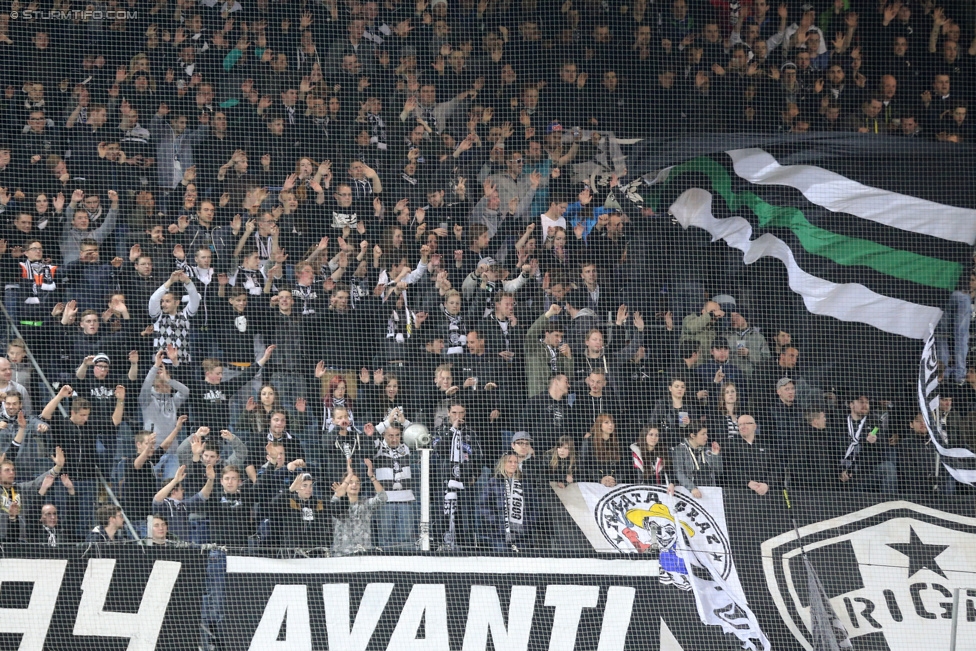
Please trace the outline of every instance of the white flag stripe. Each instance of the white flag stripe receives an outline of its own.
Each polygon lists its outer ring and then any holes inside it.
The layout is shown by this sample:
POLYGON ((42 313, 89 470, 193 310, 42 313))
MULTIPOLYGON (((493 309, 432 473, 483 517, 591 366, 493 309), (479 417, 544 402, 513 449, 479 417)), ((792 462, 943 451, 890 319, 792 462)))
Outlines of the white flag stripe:
POLYGON ((744 263, 750 264, 765 256, 775 257, 786 265, 790 288, 801 296, 808 311, 815 314, 829 316, 845 321, 865 323, 884 331, 915 339, 925 339, 942 315, 942 310, 879 294, 860 284, 837 284, 810 274, 799 267, 788 244, 768 232, 752 241, 752 227, 746 219, 739 217, 716 219, 712 213, 712 194, 704 189, 692 188, 683 193, 669 209, 669 213, 676 218, 683 227, 695 226, 710 232, 714 241, 722 239, 731 247, 744 251, 744 263))
POLYGON ((918 387, 919 406, 930 436, 930 440, 942 458, 942 466, 956 481, 972 486, 976 485, 976 470, 963 468, 959 469, 952 467, 945 462, 945 458, 970 459, 976 457, 973 451, 963 448, 955 448, 949 449, 942 446, 940 439, 945 435, 937 413, 939 405, 937 370, 938 364, 934 335, 931 330, 922 353, 920 365, 918 387))
POLYGON ((834 212, 842 212, 908 232, 919 233, 947 240, 970 244, 976 239, 976 210, 950 206, 861 184, 841 175, 819 167, 808 165, 781 166, 772 155, 760 148, 728 151, 736 174, 752 183, 763 185, 784 185, 797 189, 811 202, 834 212))

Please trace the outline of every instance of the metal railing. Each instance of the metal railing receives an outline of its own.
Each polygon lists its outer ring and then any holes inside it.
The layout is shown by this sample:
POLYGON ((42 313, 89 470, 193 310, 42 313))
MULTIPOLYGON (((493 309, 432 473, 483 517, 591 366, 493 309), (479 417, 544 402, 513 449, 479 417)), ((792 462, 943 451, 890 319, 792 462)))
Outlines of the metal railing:
MULTIPOLYGON (((0 311, 7 323, 8 334, 7 341, 11 340, 10 333, 14 333, 15 337, 25 342, 25 352, 38 377, 49 392, 49 397, 45 400, 45 404, 57 394, 55 390, 27 344, 18 327, 16 322, 2 301, 0 301, 0 311)), ((105 478, 100 469, 96 469, 98 478, 109 499, 122 510, 122 506, 109 483, 105 478)), ((133 540, 141 540, 141 538, 123 510, 122 511, 124 522, 133 540)), ((70 417, 63 403, 58 403, 58 409, 65 418, 70 417)))

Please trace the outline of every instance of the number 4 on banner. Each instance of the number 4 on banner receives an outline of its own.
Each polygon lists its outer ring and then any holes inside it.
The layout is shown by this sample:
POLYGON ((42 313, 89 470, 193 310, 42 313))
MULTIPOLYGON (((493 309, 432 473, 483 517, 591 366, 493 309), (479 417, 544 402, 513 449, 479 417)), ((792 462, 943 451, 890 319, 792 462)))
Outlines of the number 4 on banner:
POLYGON ((138 612, 134 614, 105 611, 104 607, 116 562, 114 559, 90 559, 81 585, 82 595, 73 632, 77 636, 129 637, 128 651, 153 651, 165 617, 171 594, 179 576, 182 563, 170 561, 156 561, 145 588, 138 612))

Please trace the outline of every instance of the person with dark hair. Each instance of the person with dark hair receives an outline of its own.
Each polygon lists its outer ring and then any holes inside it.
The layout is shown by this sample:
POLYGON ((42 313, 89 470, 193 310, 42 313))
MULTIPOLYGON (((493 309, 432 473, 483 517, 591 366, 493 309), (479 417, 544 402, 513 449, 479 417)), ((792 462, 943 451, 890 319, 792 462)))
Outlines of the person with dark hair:
POLYGON ((698 419, 700 413, 694 400, 686 400, 686 383, 682 376, 672 376, 667 388, 668 395, 661 398, 657 401, 651 414, 650 421, 658 424, 665 446, 669 448, 680 443, 683 438, 682 433, 687 432, 693 421, 698 419))
POLYGON ((528 330, 524 344, 527 397, 531 398, 545 391, 549 378, 554 374, 562 374, 573 378, 574 364, 572 353, 568 344, 563 342, 564 326, 551 320, 562 312, 562 307, 557 303, 553 303, 533 324, 528 330))
POLYGON ((96 514, 97 526, 87 535, 86 542, 105 543, 123 542, 126 538, 124 528, 125 522, 121 508, 114 504, 107 504, 98 508, 96 514))
POLYGON ((723 470, 723 458, 720 454, 722 448, 716 440, 711 443, 710 449, 706 448, 708 440, 708 431, 706 427, 694 422, 688 429, 688 437, 672 450, 672 463, 675 469, 675 477, 680 485, 691 493, 694 498, 701 499, 702 495, 699 486, 718 486, 718 476, 723 470))
POLYGON ((637 441, 629 446, 632 464, 625 476, 627 483, 666 486, 669 493, 674 494, 675 486, 667 451, 660 439, 660 430, 658 426, 652 423, 642 428, 637 441))
MULTIPOLYGON (((348 512, 337 516, 332 550, 335 555, 346 555, 361 551, 368 551, 374 549, 372 541, 372 526, 373 516, 386 508, 388 500, 388 496, 383 485, 379 481, 375 473, 372 461, 368 457, 363 459, 367 474, 375 494, 367 499, 361 499, 361 483, 359 477, 354 474, 349 475, 344 482, 346 486, 345 496, 348 501, 348 512)), ((338 494, 332 499, 333 503, 341 502, 341 498, 338 494)))
POLYGON ((599 482, 610 489, 624 481, 626 465, 624 462, 616 432, 616 425, 613 417, 609 414, 600 414, 593 423, 592 427, 584 437, 581 451, 583 475, 586 481, 599 482))
POLYGON ((432 485, 438 487, 434 503, 441 499, 443 517, 433 518, 431 539, 440 549, 453 550, 474 547, 478 528, 477 494, 475 483, 480 475, 484 457, 480 441, 476 433, 465 424, 466 410, 463 405, 455 402, 450 405, 447 421, 435 431, 432 446, 433 452, 431 461, 434 474, 432 485))
MULTIPOLYGON (((36 501, 36 496, 43 497, 47 490, 54 482, 54 477, 61 475, 65 461, 64 453, 59 447, 53 457, 55 466, 29 482, 16 483, 16 468, 13 460, 17 455, 19 448, 14 446, 8 459, 6 454, 0 454, 0 542, 17 542, 26 534, 30 535, 30 520, 35 520, 28 509, 32 498, 36 501)), ((65 486, 73 496, 74 491, 70 479, 65 482, 65 486)), ((74 501, 69 499, 69 503, 74 501)))
POLYGON ((577 425, 573 406, 568 399, 571 387, 569 379, 565 374, 557 373, 550 376, 547 391, 532 397, 525 404, 518 422, 518 429, 528 433, 540 442, 540 448, 547 449, 553 447, 560 436, 571 435, 578 439, 577 425))
MULTIPOLYGON (((867 490, 892 494, 897 493, 897 467, 894 459, 895 453, 888 442, 888 413, 883 407, 879 416, 871 413, 870 399, 865 391, 852 391, 849 396, 848 405, 849 411, 845 418, 846 447, 839 462, 839 479, 848 490, 867 490)), ((844 417, 843 412, 838 412, 839 416, 844 417)))
POLYGON ((79 537, 85 538, 92 527, 98 487, 96 477, 99 470, 99 459, 97 449, 98 436, 89 420, 91 409, 90 402, 84 398, 74 398, 71 403, 68 417, 55 415, 61 402, 75 393, 70 385, 63 385, 55 396, 48 403, 40 414, 41 425, 47 427, 47 434, 44 438, 48 444, 48 449, 58 447, 65 451, 65 472, 72 480, 79 495, 79 518, 76 524, 79 537))
POLYGON ((707 385, 712 404, 718 404, 722 400, 721 393, 723 385, 728 382, 732 383, 739 387, 745 387, 745 378, 743 374, 730 357, 728 340, 723 336, 715 336, 710 345, 710 352, 711 358, 696 369, 699 381, 703 387, 707 385))
POLYGON ((267 543, 290 548, 298 548, 306 550, 329 548, 332 544, 333 526, 333 518, 341 517, 348 512, 350 502, 340 499, 346 495, 351 480, 348 476, 342 483, 337 482, 332 484, 334 495, 332 500, 327 501, 314 497, 314 477, 307 473, 297 473, 288 490, 275 497, 270 506, 271 525, 267 543))

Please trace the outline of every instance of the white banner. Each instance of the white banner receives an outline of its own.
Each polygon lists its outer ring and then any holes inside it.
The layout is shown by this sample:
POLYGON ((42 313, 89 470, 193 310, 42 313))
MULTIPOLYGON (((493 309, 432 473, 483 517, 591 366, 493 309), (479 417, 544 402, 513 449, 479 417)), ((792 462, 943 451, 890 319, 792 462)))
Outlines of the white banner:
MULTIPOLYGON (((736 636, 742 643, 742 648, 754 651, 767 651, 772 647, 762 631, 754 614, 749 607, 743 590, 736 577, 735 585, 723 578, 720 568, 721 563, 701 535, 696 535, 683 527, 674 551, 688 570, 686 574, 692 589, 701 621, 707 625, 720 626, 726 633, 736 636)), ((665 495, 664 505, 672 512, 679 512, 681 497, 665 495)))
POLYGON ((937 374, 938 360, 934 335, 930 334, 926 342, 921 359, 918 380, 918 396, 920 409, 926 424, 932 443, 943 458, 942 465, 951 476, 957 481, 971 486, 976 485, 976 470, 970 469, 955 468, 945 463, 945 458, 960 459, 969 459, 976 458, 976 454, 965 448, 950 449, 943 447, 943 443, 948 444, 948 437, 942 426, 939 416, 939 383, 937 374))
POLYGON ((702 499, 696 499, 680 487, 674 496, 668 495, 665 487, 642 485, 619 485, 609 488, 597 483, 576 483, 556 491, 565 506, 597 551, 615 551, 621 553, 656 553, 659 561, 658 573, 660 582, 695 594, 700 619, 704 624, 720 626, 743 641, 743 647, 756 651, 768 649, 769 644, 747 602, 734 565, 725 517, 722 489, 713 487, 701 487, 702 499))

